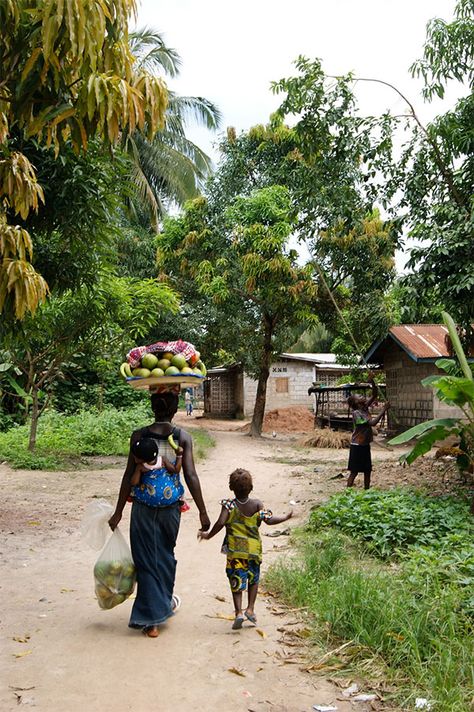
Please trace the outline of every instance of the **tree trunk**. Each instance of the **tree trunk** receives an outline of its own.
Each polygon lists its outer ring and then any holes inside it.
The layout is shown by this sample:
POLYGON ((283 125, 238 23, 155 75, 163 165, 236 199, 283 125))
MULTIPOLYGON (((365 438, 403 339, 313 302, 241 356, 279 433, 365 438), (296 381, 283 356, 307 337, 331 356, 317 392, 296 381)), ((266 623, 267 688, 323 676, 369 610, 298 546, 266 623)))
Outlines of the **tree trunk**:
POLYGON ((34 387, 32 390, 32 399, 31 422, 29 438, 28 450, 32 452, 34 451, 36 443, 37 431, 39 415, 39 410, 38 393, 34 387))
POLYGON ((264 341, 261 362, 258 379, 257 390, 254 410, 250 428, 250 435, 253 437, 261 437, 266 401, 266 393, 272 356, 272 340, 274 325, 273 321, 266 315, 264 318, 264 341))
POLYGON ((98 411, 101 412, 103 411, 104 403, 104 382, 102 378, 99 385, 99 392, 98 407, 98 411))

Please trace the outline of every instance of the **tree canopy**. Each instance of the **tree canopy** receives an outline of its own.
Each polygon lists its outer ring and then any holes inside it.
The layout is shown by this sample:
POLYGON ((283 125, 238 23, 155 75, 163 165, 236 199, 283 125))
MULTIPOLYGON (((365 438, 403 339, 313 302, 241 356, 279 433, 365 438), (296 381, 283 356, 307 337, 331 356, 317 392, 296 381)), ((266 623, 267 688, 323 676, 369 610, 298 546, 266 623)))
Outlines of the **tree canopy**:
POLYGON ((454 20, 449 23, 437 18, 429 22, 423 57, 412 65, 412 73, 425 79, 424 95, 429 101, 434 96, 444 97, 447 84, 453 81, 461 82, 467 91, 466 95, 459 99, 453 109, 439 116, 426 127, 415 127, 413 137, 407 148, 403 161, 407 167, 401 206, 406 212, 406 222, 411 237, 416 239, 418 245, 412 250, 408 266, 411 272, 404 281, 417 299, 426 300, 447 310, 464 329, 468 339, 474 317, 474 274, 472 268, 474 257, 474 224, 473 201, 474 175, 474 5, 471 0, 459 0, 456 6, 454 20))
POLYGON ((183 278, 191 278, 199 291, 221 305, 234 305, 234 340, 242 341, 240 314, 250 314, 255 324, 253 332, 243 344, 244 349, 253 354, 258 378, 256 402, 251 427, 252 435, 261 435, 270 365, 283 331, 306 319, 311 319, 311 309, 316 300, 317 288, 313 280, 313 270, 307 266, 300 266, 297 261, 298 253, 288 245, 295 220, 288 189, 282 186, 271 186, 255 191, 247 196, 238 196, 225 212, 226 230, 212 228, 212 215, 205 200, 201 199, 188 206, 195 228, 191 231, 190 215, 168 221, 159 243, 159 264, 167 272, 172 273, 177 267, 183 278))
POLYGON ((22 151, 21 142, 33 138, 42 146, 52 146, 57 157, 69 141, 76 152, 86 151, 92 138, 106 145, 116 144, 138 128, 151 138, 163 124, 168 92, 162 79, 152 75, 137 63, 128 44, 128 20, 136 10, 136 0, 105 0, 99 3, 84 3, 79 0, 50 1, 38 0, 6 0, 0 7, 0 310, 10 308, 19 319, 28 311, 34 311, 47 294, 48 284, 32 264, 33 242, 27 230, 15 224, 17 216, 24 220, 45 201, 43 188, 38 181, 34 165, 22 151))

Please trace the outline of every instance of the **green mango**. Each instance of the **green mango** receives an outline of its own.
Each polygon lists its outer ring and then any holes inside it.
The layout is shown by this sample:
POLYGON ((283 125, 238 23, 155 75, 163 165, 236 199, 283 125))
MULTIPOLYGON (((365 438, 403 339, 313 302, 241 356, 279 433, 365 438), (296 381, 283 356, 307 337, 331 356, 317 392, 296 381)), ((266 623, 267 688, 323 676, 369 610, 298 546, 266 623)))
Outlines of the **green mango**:
POLYGON ((154 354, 148 353, 142 357, 141 362, 141 366, 150 370, 151 370, 156 367, 158 363, 158 359, 154 354))

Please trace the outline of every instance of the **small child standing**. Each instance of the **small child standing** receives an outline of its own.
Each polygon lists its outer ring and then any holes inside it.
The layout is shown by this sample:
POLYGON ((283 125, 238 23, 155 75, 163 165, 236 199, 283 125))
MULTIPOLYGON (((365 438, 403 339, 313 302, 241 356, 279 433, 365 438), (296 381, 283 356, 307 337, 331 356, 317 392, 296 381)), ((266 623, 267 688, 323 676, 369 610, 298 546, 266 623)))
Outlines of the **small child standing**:
POLYGON ((262 521, 272 526, 291 519, 293 512, 280 516, 274 516, 270 510, 266 510, 261 500, 248 497, 253 489, 252 476, 247 470, 239 468, 230 473, 229 488, 235 493, 235 498, 221 500, 222 509, 218 519, 208 532, 199 532, 198 538, 208 540, 225 527, 226 534, 222 551, 227 555, 226 573, 229 580, 234 603, 235 613, 232 629, 236 630, 241 629, 245 618, 256 626, 257 620, 254 610, 258 589, 262 556, 262 546, 259 530, 262 521), (248 589, 248 604, 244 613, 242 607, 242 592, 248 589))

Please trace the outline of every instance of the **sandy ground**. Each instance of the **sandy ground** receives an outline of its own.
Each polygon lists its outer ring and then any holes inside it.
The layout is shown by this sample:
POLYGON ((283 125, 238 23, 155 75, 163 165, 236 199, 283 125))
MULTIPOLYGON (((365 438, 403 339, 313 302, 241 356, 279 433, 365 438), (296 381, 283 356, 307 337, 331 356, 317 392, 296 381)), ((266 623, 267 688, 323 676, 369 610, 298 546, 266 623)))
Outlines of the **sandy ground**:
MULTIPOLYGON (((94 497, 103 497, 114 503, 123 469, 120 461, 103 469, 64 473, 14 471, 0 465, 3 487, 3 511, 0 523, 1 650, 0 709, 6 712, 28 704, 46 712, 147 711, 170 712, 309 712, 314 705, 336 704, 338 712, 374 709, 363 703, 352 703, 342 697, 340 688, 329 680, 304 671, 302 664, 287 664, 304 653, 286 645, 289 638, 282 629, 297 631, 304 628, 304 614, 286 610, 270 596, 262 595, 257 602, 258 629, 246 624, 241 631, 231 631, 232 603, 224 571, 225 559, 219 552, 221 536, 202 544, 197 541, 198 518, 195 506, 183 516, 177 549, 178 569, 176 591, 182 598, 182 608, 162 629, 158 639, 149 639, 127 627, 131 600, 110 611, 101 611, 94 596, 92 570, 97 554, 80 539, 79 527, 85 505, 94 497)), ((288 511, 290 499, 297 502, 292 527, 303 523, 311 505, 344 486, 342 479, 329 479, 345 468, 347 451, 302 451, 283 435, 254 441, 238 430, 223 430, 226 425, 192 418, 192 424, 212 429, 217 445, 198 469, 211 520, 218 516, 220 499, 229 495, 226 476, 235 466, 244 466, 254 473, 255 493, 276 512, 288 511)), ((264 568, 289 551, 287 536, 264 537, 264 568)), ((374 461, 395 461, 396 453, 375 447, 374 461)), ((120 529, 127 534, 129 512, 126 508, 120 529)), ((263 528, 265 535, 285 526, 263 528)))

